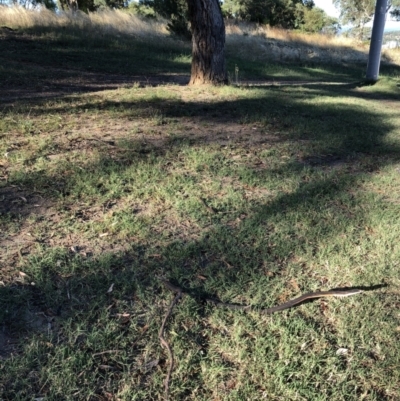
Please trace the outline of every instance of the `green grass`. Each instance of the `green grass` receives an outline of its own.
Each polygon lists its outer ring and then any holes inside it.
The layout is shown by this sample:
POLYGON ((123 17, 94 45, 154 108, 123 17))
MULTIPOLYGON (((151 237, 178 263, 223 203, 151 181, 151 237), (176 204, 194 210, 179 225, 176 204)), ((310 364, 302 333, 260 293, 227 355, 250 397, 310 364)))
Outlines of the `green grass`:
POLYGON ((3 41, 5 49, 1 54, 3 84, 0 129, 0 241, 2 246, 0 300, 0 370, 0 398, 6 400, 112 400, 160 400, 164 395, 163 383, 168 367, 168 356, 158 340, 158 330, 173 295, 160 284, 161 277, 188 289, 194 297, 186 296, 175 307, 165 332, 177 360, 170 385, 171 400, 397 400, 400 389, 399 315, 400 147, 399 83, 394 66, 376 86, 357 86, 363 74, 363 66, 337 67, 269 64, 236 59, 228 53, 229 69, 236 64, 247 78, 271 80, 275 73, 283 81, 309 81, 300 85, 207 88, 172 85, 146 86, 135 84, 138 74, 189 73, 188 48, 171 40, 171 48, 122 38, 93 44, 51 32, 41 36, 29 31, 30 45, 18 40, 3 41), (309 291, 346 287, 374 288, 356 297, 315 301, 272 316, 219 309, 198 301, 203 294, 231 302, 270 307, 309 291), (128 79, 117 89, 93 90, 84 71, 127 75, 128 79), (80 79, 86 90, 51 96, 34 91, 51 81, 55 88, 66 79, 80 79), (13 97, 19 88, 44 95, 23 99, 13 97), (58 58, 59 51, 75 57, 58 58), (55 69, 72 67, 73 72, 55 69))

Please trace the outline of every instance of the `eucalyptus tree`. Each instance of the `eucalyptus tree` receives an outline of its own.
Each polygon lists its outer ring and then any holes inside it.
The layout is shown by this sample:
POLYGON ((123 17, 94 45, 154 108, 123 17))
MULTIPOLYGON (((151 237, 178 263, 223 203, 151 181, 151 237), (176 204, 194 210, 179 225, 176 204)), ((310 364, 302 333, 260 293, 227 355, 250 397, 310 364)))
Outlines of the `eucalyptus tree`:
POLYGON ((227 76, 225 60, 225 27, 220 5, 219 0, 187 0, 189 20, 190 21, 192 37, 192 59, 190 84, 223 84, 227 83, 227 76))
MULTIPOLYGON (((365 25, 372 20, 375 10, 376 0, 332 0, 334 5, 340 10, 340 18, 342 24, 351 24, 358 32, 358 37, 362 39, 364 31, 365 25)), ((389 0, 387 4, 387 8, 386 12, 390 11, 395 14, 400 7, 400 0, 389 0)))
POLYGON ((298 28, 303 21, 303 14, 314 7, 314 0, 224 0, 222 7, 224 12, 227 17, 249 21, 263 24, 267 24, 271 26, 279 26, 283 28, 292 29, 298 28))

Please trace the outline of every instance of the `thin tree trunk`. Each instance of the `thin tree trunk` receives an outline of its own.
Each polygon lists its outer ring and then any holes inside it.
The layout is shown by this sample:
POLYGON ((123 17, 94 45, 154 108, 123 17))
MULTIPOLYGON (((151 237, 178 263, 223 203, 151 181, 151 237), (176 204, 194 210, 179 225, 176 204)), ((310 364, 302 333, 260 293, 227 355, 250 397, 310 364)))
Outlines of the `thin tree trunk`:
POLYGON ((225 27, 219 2, 218 0, 187 0, 192 33, 192 60, 191 79, 189 84, 223 84, 227 83, 227 79, 224 50, 225 44, 225 27))

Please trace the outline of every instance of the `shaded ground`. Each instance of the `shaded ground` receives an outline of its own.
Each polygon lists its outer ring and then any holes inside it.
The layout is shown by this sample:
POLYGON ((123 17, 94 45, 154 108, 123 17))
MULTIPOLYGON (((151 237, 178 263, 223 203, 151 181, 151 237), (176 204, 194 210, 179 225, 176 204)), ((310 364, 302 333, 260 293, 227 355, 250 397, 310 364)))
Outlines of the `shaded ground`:
MULTIPOLYGON (((396 285, 396 276, 384 269, 395 264, 397 244, 378 233, 388 215, 370 218, 368 208, 382 210, 386 204, 368 179, 399 162, 398 143, 389 136, 397 134, 396 116, 364 102, 379 99, 389 107, 398 105, 398 92, 372 91, 355 86, 353 76, 341 85, 312 81, 259 81, 245 88, 186 88, 187 74, 120 75, 54 67, 31 62, 15 63, 12 69, 24 71, 5 82, 0 99, 9 131, 1 134, 8 144, 1 158, 0 216, 5 229, 0 233, 2 298, 15 300, 6 321, 11 328, 0 327, 0 357, 7 360, 11 354, 23 358, 15 343, 16 335, 29 339, 38 332, 41 340, 25 372, 30 381, 15 386, 11 378, 2 382, 7 394, 30 389, 29 397, 52 393, 60 368, 72 361, 75 352, 81 361, 69 368, 76 399, 113 399, 121 380, 128 388, 160 394, 167 361, 158 344, 157 330, 170 294, 160 289, 156 277, 165 275, 198 291, 205 290, 239 302, 283 301, 311 285, 324 287, 390 281, 396 285), (44 367, 57 373, 44 379, 44 367), (79 391, 96 392, 85 398, 79 391)), ((380 312, 396 300, 396 287, 391 291, 348 304, 321 303, 275 322, 215 312, 186 299, 180 304, 171 326, 179 361, 175 374, 188 388, 175 388, 181 399, 197 399, 191 389, 209 385, 208 399, 222 399, 237 391, 237 400, 268 393, 266 376, 280 368, 288 384, 297 380, 293 373, 307 371, 308 377, 319 377, 318 386, 325 386, 327 376, 313 369, 333 362, 333 374, 351 372, 372 399, 395 400, 397 382, 391 369, 385 377, 371 380, 369 366, 379 366, 378 373, 385 372, 385 353, 390 344, 375 328, 382 318, 391 329, 384 332, 393 339, 393 321, 380 312), (205 364, 218 364, 215 385, 202 376, 205 364), (346 346, 350 349, 348 359, 334 353, 346 346), (244 376, 253 366, 256 357, 261 371, 244 376), (257 382, 243 396, 241 383, 257 382), (291 347, 285 355, 285 332, 291 347), (251 347, 264 340, 257 354, 251 347), (369 313, 367 320, 361 318, 360 308, 369 313), (354 329, 351 320, 360 318, 354 329)), ((390 189, 395 194, 395 178, 390 189)), ((352 399, 362 396, 360 389, 352 399)))
MULTIPOLYGON (((76 93, 87 93, 136 86, 140 87, 165 85, 172 84, 181 86, 189 84, 190 76, 185 74, 129 75, 107 74, 68 69, 62 69, 57 67, 45 66, 29 62, 20 63, 22 62, 15 63, 11 60, 5 61, 15 68, 23 67, 29 69, 33 69, 38 73, 43 74, 43 78, 38 82, 32 81, 10 82, 6 81, 2 83, 1 88, 0 101, 6 105, 11 104, 18 100, 41 99, 50 99, 70 95, 76 93)), ((311 81, 292 80, 288 81, 284 79, 264 80, 240 80, 237 85, 243 87, 300 86, 327 86, 332 85, 336 86, 351 85, 351 83, 345 82, 311 81)))
MULTIPOLYGON (((101 125, 96 126, 96 121, 78 117, 79 123, 77 129, 67 130, 61 129, 57 152, 45 155, 48 160, 56 162, 62 160, 68 152, 86 152, 91 153, 99 149, 118 159, 126 151, 118 146, 118 142, 124 139, 128 132, 137 132, 140 153, 146 154, 150 152, 163 153, 176 141, 184 140, 194 144, 209 143, 227 147, 234 142, 253 150, 264 143, 272 146, 282 140, 279 135, 267 134, 258 123, 252 125, 234 122, 230 117, 226 117, 219 111, 210 114, 210 108, 206 102, 202 105, 202 96, 206 101, 209 97, 207 91, 197 94, 196 101, 199 105, 195 116, 185 117, 178 113, 179 121, 184 127, 184 135, 172 139, 164 136, 164 130, 162 117, 157 128, 139 138, 146 124, 134 120, 116 124, 114 119, 102 119, 101 125), (203 114, 211 118, 204 124, 203 114)), ((161 86, 172 93, 176 92, 184 102, 192 102, 193 93, 180 88, 188 83, 190 77, 184 74, 130 75, 109 74, 62 68, 31 62, 6 59, 8 66, 16 71, 31 70, 35 80, 23 75, 21 81, 12 77, 1 84, 0 101, 5 108, 12 107, 22 101, 35 103, 81 94, 135 87, 152 87, 161 86)), ((63 246, 86 257, 112 250, 123 250, 123 246, 109 243, 107 234, 89 243, 81 243, 79 236, 71 234, 67 237, 44 238, 36 237, 29 231, 30 223, 19 227, 15 234, 2 238, 1 242, 7 251, 1 255, 2 266, 8 266, 3 272, 3 282, 12 280, 10 266, 15 265, 19 256, 29 254, 29 249, 39 244, 50 246, 63 246)), ((15 186, 5 186, 0 189, 0 214, 45 220, 56 225, 63 219, 62 213, 54 210, 55 201, 42 196, 40 190, 34 192, 15 186)), ((294 86, 322 90, 330 90, 334 96, 336 90, 339 96, 344 88, 353 90, 352 95, 364 98, 377 98, 391 106, 398 101, 375 93, 357 93, 358 82, 336 82, 293 80, 288 81, 283 78, 271 80, 240 81, 238 86, 253 88, 294 86)), ((346 158, 336 154, 298 157, 298 165, 334 168, 346 165, 346 158)), ((76 210, 67 209, 69 213, 75 213, 77 219, 91 221, 101 220, 106 213, 113 208, 114 204, 105 204, 102 210, 98 208, 83 208, 77 204, 76 210)), ((24 144, 25 138, 16 138, 0 163, 2 178, 6 183, 8 176, 8 158, 24 144)), ((2 30, 2 39, 7 40, 16 37, 14 31, 2 30)), ((255 167, 264 168, 262 160, 255 160, 255 167)), ((166 115, 173 115, 176 111, 172 108, 166 115)), ((61 195, 63 182, 60 182, 58 191, 61 195)), ((67 126, 69 121, 64 119, 62 125, 67 126)), ((143 212, 143 207, 138 207, 138 212, 143 212)), ((56 183, 52 183, 53 189, 58 187, 56 183)), ((168 110, 168 102, 163 109, 168 110)))
MULTIPOLYGON (((65 218, 65 213, 72 214, 79 221, 102 221, 106 215, 121 206, 114 202, 94 207, 79 204, 56 208, 57 200, 47 197, 43 188, 33 192, 28 189, 6 183, 10 166, 8 159, 26 143, 25 135, 15 137, 0 165, 4 186, 0 188, 0 214, 16 220, 15 232, 0 234, 0 243, 5 252, 0 253, 1 277, 2 285, 29 284, 30 279, 19 270, 22 262, 38 247, 60 247, 68 250, 72 256, 77 255, 85 259, 99 256, 109 252, 120 253, 129 250, 130 246, 123 240, 109 239, 107 232, 90 240, 82 238, 80 233, 59 234, 56 229, 65 218), (34 224, 46 221, 48 231, 44 236, 34 232, 34 224)), ((24 67, 32 68, 39 73, 43 73, 43 79, 33 82, 31 87, 26 81, 21 84, 14 82, 3 83, 0 101, 5 108, 21 102, 35 103, 59 99, 73 95, 99 92, 135 86, 145 87, 162 85, 166 90, 179 93, 184 101, 192 101, 192 93, 179 89, 179 85, 185 85, 189 79, 186 75, 142 76, 124 76, 54 68, 32 63, 24 63, 24 67), (167 82, 173 86, 165 86, 167 82)), ((54 141, 58 143, 56 152, 47 153, 45 158, 51 162, 60 162, 69 154, 77 152, 90 154, 94 151, 100 150, 107 153, 109 157, 119 159, 126 152, 117 145, 131 132, 135 131, 139 139, 139 153, 164 153, 177 141, 181 141, 179 136, 172 140, 164 135, 163 121, 151 132, 140 138, 140 130, 146 130, 147 122, 127 121, 117 125, 114 118, 103 118, 100 126, 96 126, 96 121, 86 119, 82 116, 73 122, 77 129, 60 129, 58 140, 54 134, 54 141)), ((182 140, 198 144, 211 144, 225 147, 235 143, 250 150, 266 144, 270 146, 283 140, 274 134, 267 135, 258 123, 248 125, 235 122, 217 111, 204 126, 203 114, 208 115, 209 106, 204 103, 205 110, 199 112, 197 116, 179 117, 179 123, 184 127, 182 140)), ((54 311, 47 312, 40 306, 31 305, 22 316, 16 317, 24 327, 34 331, 44 332, 55 330, 54 321, 57 317, 54 311)), ((0 337, 0 357, 7 358, 17 353, 18 338, 7 333, 4 326, 0 337)), ((197 230, 179 225, 174 236, 183 240, 200 238, 204 231, 200 226, 197 230)), ((261 86, 323 84, 312 82, 294 82, 258 81, 240 84, 261 86)), ((269 196, 269 190, 250 188, 245 192, 248 199, 269 196)), ((137 216, 144 216, 148 213, 146 205, 137 204, 134 209, 137 216)), ((52 182, 50 186, 59 196, 63 194, 63 182, 52 182)), ((170 229, 176 222, 170 220, 159 226, 159 233, 170 229)), ((298 160, 306 165, 322 163, 320 158, 298 160)), ((254 168, 265 169, 263 161, 255 159, 254 168)), ((197 95, 197 101, 207 100, 209 94, 197 95)), ((205 209, 212 213, 216 212, 203 201, 205 209)), ((339 157, 333 157, 333 164, 342 163, 339 157)), ((67 126, 70 117, 64 116, 63 125, 67 126)), ((230 227, 235 228, 240 220, 229 223, 230 227)), ((35 160, 34 155, 29 164, 35 160)))
MULTIPOLYGON (((156 44, 135 42, 129 37, 122 40, 119 51, 115 52, 110 43, 90 37, 81 39, 77 37, 68 42, 57 36, 53 37, 48 33, 38 37, 33 33, 4 29, 0 31, 0 39, 4 47, 0 60, 3 66, 4 78, 0 84, 0 101, 10 103, 19 99, 40 98, 45 99, 75 93, 91 92, 118 88, 132 85, 153 86, 164 84, 186 85, 189 81, 189 55, 185 55, 185 62, 175 60, 182 57, 182 48, 176 46, 170 41, 165 42, 164 55, 156 44), (152 51, 160 53, 159 65, 154 62, 152 51), (134 57, 147 49, 149 56, 134 57), (165 55, 167 60, 161 60, 165 55), (87 48, 93 49, 90 53, 87 48)), ((310 80, 300 79, 296 74, 292 77, 289 63, 285 68, 290 73, 281 72, 279 67, 263 71, 266 63, 260 63, 254 71, 252 63, 243 64, 242 59, 230 61, 240 65, 239 77, 231 76, 232 82, 242 85, 271 85, 334 84, 327 79, 337 80, 338 75, 342 77, 345 83, 349 74, 356 75, 362 66, 347 66, 347 70, 341 65, 332 66, 332 72, 317 71, 308 73, 309 67, 305 66, 303 72, 309 74, 310 80), (267 76, 272 72, 279 77, 260 81, 253 78, 258 75, 267 76)))
MULTIPOLYGON (((3 82, 1 88, 0 101, 6 105, 20 100, 39 99, 50 99, 77 93, 84 93, 116 89, 134 85, 145 86, 154 86, 167 84, 186 85, 189 81, 189 76, 180 74, 164 74, 144 76, 128 76, 90 72, 52 67, 25 62, 22 66, 27 69, 33 68, 38 73, 42 73, 44 77, 38 82, 33 82, 29 86, 29 82, 23 81, 19 84, 18 82, 3 82)), ((8 60, 10 66, 14 64, 14 68, 19 68, 22 63, 14 63, 8 60)))

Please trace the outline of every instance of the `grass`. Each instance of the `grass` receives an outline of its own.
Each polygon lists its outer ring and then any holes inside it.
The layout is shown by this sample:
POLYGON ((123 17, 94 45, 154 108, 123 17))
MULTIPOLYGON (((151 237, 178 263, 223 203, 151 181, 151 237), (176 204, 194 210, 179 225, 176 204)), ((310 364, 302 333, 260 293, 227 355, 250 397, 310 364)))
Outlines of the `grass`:
POLYGON ((397 369, 400 363, 398 306, 400 301, 399 260, 399 162, 400 130, 398 65, 382 68, 382 80, 372 87, 359 84, 365 68, 359 65, 284 63, 249 59, 228 49, 229 71, 238 65, 241 80, 257 79, 252 85, 218 87, 190 87, 178 84, 190 71, 189 46, 166 36, 158 41, 112 34, 96 42, 87 28, 44 28, 39 24, 1 34, 0 181, 1 272, 0 295, 0 398, 6 400, 162 400, 168 360, 157 334, 172 296, 161 284, 162 277, 191 291, 174 309, 165 332, 177 359, 170 386, 172 400, 398 400, 400 385, 397 369), (203 294, 228 301, 268 308, 309 291, 358 286, 370 291, 342 300, 321 300, 270 316, 219 309, 198 301, 203 294), (162 84, 172 76, 176 81, 162 84))

